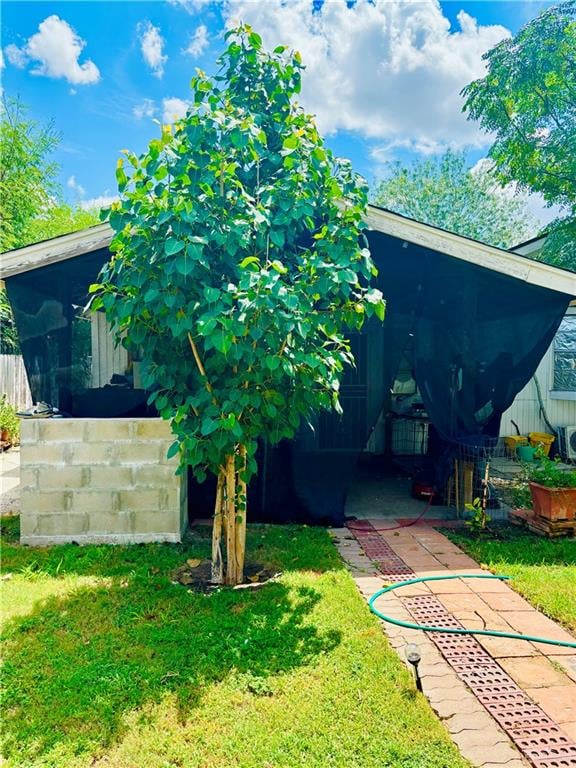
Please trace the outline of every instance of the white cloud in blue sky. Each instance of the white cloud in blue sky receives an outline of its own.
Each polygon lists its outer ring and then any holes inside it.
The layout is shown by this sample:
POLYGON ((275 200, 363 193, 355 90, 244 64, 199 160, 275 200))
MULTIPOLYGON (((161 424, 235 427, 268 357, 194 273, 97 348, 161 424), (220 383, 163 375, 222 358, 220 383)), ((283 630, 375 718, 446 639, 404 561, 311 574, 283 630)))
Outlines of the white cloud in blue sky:
POLYGON ((164 123, 171 123, 185 116, 187 109, 189 105, 185 100, 175 97, 164 98, 162 104, 162 118, 164 123))
POLYGON ((61 78, 75 85, 85 85, 97 83, 100 79, 99 69, 93 61, 87 60, 80 64, 79 60, 86 43, 67 22, 56 15, 50 15, 39 24, 38 31, 29 38, 22 47, 10 43, 4 51, 10 63, 19 68, 32 64, 31 74, 53 78, 61 78))
POLYGON ((164 74, 164 68, 169 56, 163 53, 165 41, 161 34, 159 27, 154 26, 149 20, 138 25, 138 31, 142 55, 145 61, 150 68, 153 75, 161 79, 164 74))
POLYGON ((286 44, 299 50, 307 67, 303 76, 302 101, 305 107, 317 115, 322 132, 354 131, 369 139, 386 140, 388 148, 403 146, 419 151, 447 145, 461 147, 486 145, 486 136, 462 115, 461 89, 472 80, 482 76, 485 70, 481 54, 511 33, 502 25, 483 26, 462 10, 458 15, 459 28, 453 31, 437 0, 414 2, 391 0, 374 3, 362 0, 350 7, 344 2, 326 2, 315 12, 308 0, 254 2, 250 0, 229 0, 226 6, 226 24, 232 26, 241 19, 250 23, 262 36, 267 46, 286 44))
POLYGON ((185 50, 186 53, 195 58, 201 55, 206 50, 209 45, 209 36, 207 26, 204 24, 200 24, 191 37, 188 45, 185 50))
POLYGON ((491 139, 462 114, 461 88, 484 73, 483 53, 542 10, 543 3, 460 0, 358 0, 353 5, 343 0, 173 0, 86 3, 81 0, 45 0, 41 4, 15 0, 3 6, 4 91, 8 96, 20 94, 34 118, 44 122, 53 118, 64 139, 57 158, 62 166, 61 185, 72 197, 79 191, 66 183, 71 178, 86 191, 86 199, 108 199, 115 188, 114 171, 121 147, 140 152, 159 130, 152 120, 172 121, 185 112, 190 97, 189 82, 196 66, 213 73, 216 58, 225 46, 222 33, 239 19, 249 23, 261 34, 267 47, 284 44, 301 51, 305 66, 301 99, 304 108, 317 115, 319 126, 335 153, 351 158, 355 168, 373 181, 387 161, 437 153, 450 146, 465 149, 472 165, 485 155, 491 139))

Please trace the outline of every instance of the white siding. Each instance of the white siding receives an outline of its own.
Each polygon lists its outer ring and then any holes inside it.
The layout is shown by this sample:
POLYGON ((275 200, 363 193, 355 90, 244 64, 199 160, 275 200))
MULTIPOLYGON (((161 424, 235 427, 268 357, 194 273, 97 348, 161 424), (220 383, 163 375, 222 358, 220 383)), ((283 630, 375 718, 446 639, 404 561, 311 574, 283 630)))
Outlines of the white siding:
POLYGON ((92 379, 91 386, 95 388, 104 386, 109 383, 113 373, 124 374, 128 364, 128 356, 126 351, 122 346, 115 347, 114 339, 105 316, 102 312, 97 312, 92 315, 92 379))
MULTIPOLYGON (((517 396, 512 405, 502 416, 500 435, 504 436, 517 434, 511 420, 515 421, 519 428, 521 433, 525 435, 529 432, 550 432, 543 420, 535 382, 532 378, 517 396)), ((576 425, 576 400, 554 399, 550 397, 553 386, 554 349, 552 344, 544 356, 536 372, 536 376, 540 385, 544 405, 548 419, 554 427, 576 425)))

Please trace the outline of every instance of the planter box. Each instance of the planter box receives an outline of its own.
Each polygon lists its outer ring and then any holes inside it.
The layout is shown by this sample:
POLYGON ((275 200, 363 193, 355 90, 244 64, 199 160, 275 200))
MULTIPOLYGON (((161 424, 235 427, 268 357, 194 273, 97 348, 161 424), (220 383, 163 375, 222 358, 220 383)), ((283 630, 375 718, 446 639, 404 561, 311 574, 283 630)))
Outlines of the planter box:
POLYGON ((550 488, 530 481, 530 486, 534 508, 534 513, 539 516, 552 521, 561 520, 572 520, 576 519, 576 488, 550 488))

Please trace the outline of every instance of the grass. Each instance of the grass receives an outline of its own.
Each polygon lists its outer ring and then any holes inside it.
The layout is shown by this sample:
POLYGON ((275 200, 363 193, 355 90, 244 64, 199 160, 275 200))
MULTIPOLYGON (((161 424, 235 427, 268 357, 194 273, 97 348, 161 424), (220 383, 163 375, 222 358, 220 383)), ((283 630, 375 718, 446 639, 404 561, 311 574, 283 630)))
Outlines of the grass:
POLYGON ((271 768, 463 768, 466 764, 389 645, 374 617, 370 615, 324 529, 285 526, 251 527, 248 545, 251 558, 283 572, 278 579, 257 590, 222 590, 207 596, 171 583, 169 572, 189 558, 209 555, 208 531, 198 529, 189 544, 118 547, 68 545, 36 550, 17 545, 17 520, 7 520, 4 528, 3 569, 11 576, 2 580, 4 619, 3 724, 5 767, 37 768, 271 768))
POLYGON ((556 539, 546 539, 514 526, 504 526, 501 539, 476 538, 459 531, 444 531, 445 535, 452 540, 479 562, 495 572, 506 574, 512 577, 511 585, 537 608, 572 631, 576 631, 576 540, 564 538, 556 539))

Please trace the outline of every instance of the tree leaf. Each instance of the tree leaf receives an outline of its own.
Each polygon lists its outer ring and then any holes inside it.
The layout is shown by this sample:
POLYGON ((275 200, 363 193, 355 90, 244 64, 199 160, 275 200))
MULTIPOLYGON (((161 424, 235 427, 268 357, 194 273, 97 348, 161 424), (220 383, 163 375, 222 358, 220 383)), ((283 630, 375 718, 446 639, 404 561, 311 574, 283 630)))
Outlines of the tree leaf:
POLYGON ((166 240, 164 248, 165 253, 169 256, 171 256, 183 250, 185 246, 184 242, 175 238, 171 237, 166 240))

